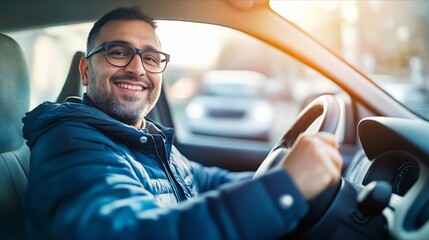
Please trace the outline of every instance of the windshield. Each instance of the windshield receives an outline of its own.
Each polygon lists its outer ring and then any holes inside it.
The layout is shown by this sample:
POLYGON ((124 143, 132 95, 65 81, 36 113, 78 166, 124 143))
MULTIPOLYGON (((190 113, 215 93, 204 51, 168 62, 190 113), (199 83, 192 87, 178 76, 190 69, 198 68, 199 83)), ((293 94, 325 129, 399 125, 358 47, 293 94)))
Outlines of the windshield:
POLYGON ((312 35, 319 41, 364 73, 375 83, 408 108, 425 118, 429 120, 429 99, 428 95, 429 85, 429 22, 429 1, 424 0, 418 1, 358 1, 270 1, 271 8, 312 35))

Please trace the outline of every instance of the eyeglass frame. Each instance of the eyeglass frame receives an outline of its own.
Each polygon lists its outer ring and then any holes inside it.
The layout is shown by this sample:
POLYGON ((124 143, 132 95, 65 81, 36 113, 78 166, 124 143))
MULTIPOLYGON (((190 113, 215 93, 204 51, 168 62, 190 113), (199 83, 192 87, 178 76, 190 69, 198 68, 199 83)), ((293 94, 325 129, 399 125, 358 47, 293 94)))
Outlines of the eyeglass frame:
POLYGON ((166 53, 159 51, 150 49, 148 50, 144 50, 136 48, 133 47, 127 44, 118 42, 103 42, 103 43, 99 45, 91 50, 89 52, 86 56, 87 59, 94 55, 95 54, 104 51, 104 57, 106 61, 107 62, 111 65, 117 67, 125 67, 129 65, 137 53, 139 55, 142 62, 142 65, 145 70, 151 73, 161 73, 165 70, 170 59, 170 55, 166 53), (107 58, 107 50, 110 45, 117 45, 126 47, 130 48, 133 52, 133 54, 128 63, 123 66, 112 64, 107 58), (144 61, 142 58, 145 52, 149 52, 158 53, 164 55, 166 58, 160 62, 166 62, 166 63, 163 69, 159 71, 154 72, 154 71, 147 70, 145 66, 144 61))

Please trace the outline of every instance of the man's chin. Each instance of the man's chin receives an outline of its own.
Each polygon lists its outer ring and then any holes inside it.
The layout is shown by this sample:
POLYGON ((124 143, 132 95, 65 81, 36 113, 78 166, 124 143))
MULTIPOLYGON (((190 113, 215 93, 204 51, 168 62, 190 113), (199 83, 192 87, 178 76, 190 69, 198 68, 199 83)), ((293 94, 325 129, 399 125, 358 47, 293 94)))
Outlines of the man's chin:
POLYGON ((122 109, 127 112, 139 112, 145 109, 146 102, 144 101, 131 101, 123 100, 118 102, 117 103, 117 107, 121 108, 122 109))
POLYGON ((130 125, 134 125, 142 119, 140 118, 143 118, 142 114, 138 111, 136 110, 132 110, 128 108, 126 109, 122 108, 120 109, 116 108, 116 109, 112 111, 107 115, 109 115, 113 118, 125 124, 130 125))

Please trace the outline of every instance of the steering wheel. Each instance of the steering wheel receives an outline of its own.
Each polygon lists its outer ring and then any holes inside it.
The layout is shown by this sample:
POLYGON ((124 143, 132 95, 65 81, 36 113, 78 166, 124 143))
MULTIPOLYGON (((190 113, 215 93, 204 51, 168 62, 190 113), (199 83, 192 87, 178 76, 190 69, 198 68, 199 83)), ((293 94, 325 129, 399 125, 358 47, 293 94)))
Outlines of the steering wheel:
POLYGON ((289 150, 299 135, 304 132, 310 134, 320 132, 320 131, 327 132, 334 134, 339 123, 340 115, 340 108, 337 99, 331 95, 321 95, 309 103, 298 116, 295 121, 278 142, 274 146, 257 170, 253 177, 254 178, 264 174, 270 169, 278 164, 282 160, 285 158, 289 150))
MULTIPOLYGON (((302 133, 310 134, 322 131, 334 134, 336 131, 340 118, 340 108, 337 99, 331 95, 321 95, 309 103, 298 116, 295 121, 278 142, 273 147, 256 172, 253 178, 257 177, 266 173, 268 170, 277 165, 285 158, 296 139, 302 133)), ((341 185, 341 181, 335 185, 328 188, 309 202, 309 211, 306 217, 302 219, 295 233, 304 232, 318 222, 334 200, 337 193, 341 185)))

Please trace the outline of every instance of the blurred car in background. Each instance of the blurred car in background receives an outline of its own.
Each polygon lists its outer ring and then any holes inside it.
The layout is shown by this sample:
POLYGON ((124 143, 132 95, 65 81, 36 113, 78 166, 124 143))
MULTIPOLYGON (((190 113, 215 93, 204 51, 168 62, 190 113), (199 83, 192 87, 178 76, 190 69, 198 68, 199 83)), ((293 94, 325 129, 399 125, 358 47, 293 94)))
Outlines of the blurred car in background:
POLYGON ((214 70, 204 74, 202 78, 202 89, 201 93, 193 97, 187 105, 186 109, 187 125, 191 132, 200 134, 229 137, 264 140, 268 139, 271 127, 274 121, 273 107, 270 101, 264 98, 266 77, 262 74, 254 71, 230 70, 214 70))

